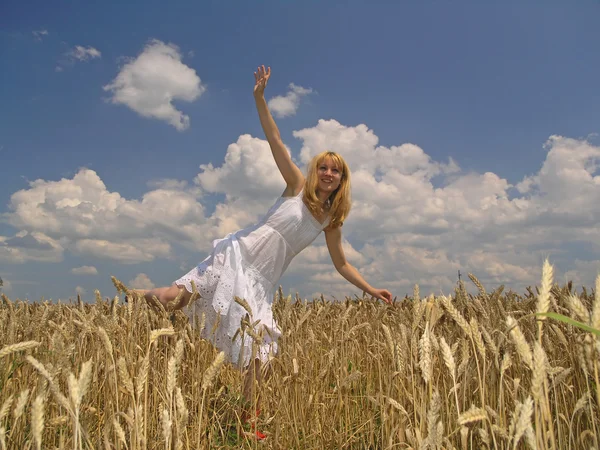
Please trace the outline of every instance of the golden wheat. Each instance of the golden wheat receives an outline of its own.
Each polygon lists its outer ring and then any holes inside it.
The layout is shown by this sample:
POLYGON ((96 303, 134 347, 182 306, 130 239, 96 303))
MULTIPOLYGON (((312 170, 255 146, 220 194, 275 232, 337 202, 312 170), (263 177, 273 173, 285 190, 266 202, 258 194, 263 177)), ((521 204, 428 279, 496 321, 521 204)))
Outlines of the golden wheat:
MULTIPOLYGON (((132 295, 127 304, 95 294, 95 303, 30 303, 5 299, 0 307, 0 388, 0 445, 5 448, 110 449, 162 449, 255 448, 252 429, 240 413, 260 407, 261 415, 251 420, 255 427, 269 435, 260 448, 347 449, 382 448, 592 448, 598 443, 598 340, 576 327, 548 318, 542 326, 531 314, 547 310, 566 312, 590 326, 597 318, 598 293, 551 286, 547 268, 538 293, 532 288, 523 296, 499 288, 488 294, 476 277, 471 278, 480 291, 475 298, 460 285, 453 296, 423 298, 416 285, 412 297, 397 301, 390 307, 361 297, 334 303, 322 297, 309 302, 278 293, 272 307, 281 330, 277 354, 262 370, 264 378, 248 399, 244 395, 243 373, 201 336, 205 315, 198 316, 193 327, 181 312, 166 313, 163 307, 154 309, 115 279, 121 291, 132 295)), ((248 309, 240 334, 267 343, 273 336, 250 318, 248 309)))

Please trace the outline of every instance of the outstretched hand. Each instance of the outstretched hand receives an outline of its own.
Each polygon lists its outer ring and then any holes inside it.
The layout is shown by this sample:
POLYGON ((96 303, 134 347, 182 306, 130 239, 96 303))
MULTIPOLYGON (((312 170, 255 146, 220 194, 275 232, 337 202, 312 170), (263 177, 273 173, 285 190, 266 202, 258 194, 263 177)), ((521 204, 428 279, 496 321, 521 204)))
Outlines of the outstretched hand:
POLYGON ((385 289, 374 289, 372 296, 385 302, 391 305, 393 296, 392 296, 391 292, 385 289))
POLYGON ((254 94, 255 96, 259 96, 264 94, 264 90, 267 84, 270 77, 271 72, 271 68, 269 66, 266 70, 264 65, 258 67, 257 72, 254 72, 255 79, 254 94))

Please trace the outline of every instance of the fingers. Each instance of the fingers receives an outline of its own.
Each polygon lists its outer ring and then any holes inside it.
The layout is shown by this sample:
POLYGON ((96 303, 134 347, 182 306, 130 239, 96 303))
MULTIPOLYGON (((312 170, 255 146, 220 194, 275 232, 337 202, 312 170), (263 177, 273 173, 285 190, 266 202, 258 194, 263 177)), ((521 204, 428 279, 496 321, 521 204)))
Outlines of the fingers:
POLYGON ((381 300, 390 305, 393 303, 392 300, 392 293, 386 290, 382 290, 380 295, 379 298, 381 300))
POLYGON ((263 83, 267 83, 265 82, 269 79, 271 72, 271 68, 269 67, 267 68, 263 65, 257 67, 257 71, 255 73, 254 71, 255 80, 258 84, 259 82, 263 83))

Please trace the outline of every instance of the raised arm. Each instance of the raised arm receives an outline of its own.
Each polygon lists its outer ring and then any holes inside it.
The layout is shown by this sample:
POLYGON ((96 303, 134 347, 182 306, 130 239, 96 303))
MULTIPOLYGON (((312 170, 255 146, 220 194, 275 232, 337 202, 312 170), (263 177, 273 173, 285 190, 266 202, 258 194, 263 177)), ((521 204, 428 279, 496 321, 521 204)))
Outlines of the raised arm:
POLYGON ((263 131, 270 147, 277 166, 283 177, 287 185, 286 193, 289 195, 295 195, 301 190, 304 184, 304 177, 301 171, 292 160, 290 155, 282 141, 278 128, 268 108, 267 103, 264 97, 264 90, 270 77, 270 66, 266 71, 263 65, 254 73, 255 77, 254 96, 259 117, 263 131))
POLYGON ((392 302, 392 294, 387 290, 374 288, 368 283, 364 279, 356 269, 346 261, 345 255, 342 246, 342 239, 341 226, 333 229, 326 229, 325 234, 327 246, 334 265, 337 271, 348 281, 363 291, 374 297, 384 301, 390 305, 392 302))

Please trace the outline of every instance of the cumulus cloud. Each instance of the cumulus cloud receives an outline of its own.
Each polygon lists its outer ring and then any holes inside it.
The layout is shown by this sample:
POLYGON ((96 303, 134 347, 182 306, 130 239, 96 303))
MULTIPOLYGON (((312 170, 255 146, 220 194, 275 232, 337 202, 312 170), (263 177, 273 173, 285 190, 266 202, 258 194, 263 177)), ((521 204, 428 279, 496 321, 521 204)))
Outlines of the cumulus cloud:
POLYGON ((98 273, 96 267, 92 266, 83 266, 71 269, 71 273, 78 275, 97 275, 98 273))
POLYGON ((135 239, 128 242, 117 243, 101 239, 83 239, 76 242, 74 246, 74 250, 81 254, 107 259, 111 259, 126 264, 130 264, 153 261, 156 257, 165 258, 169 256, 171 248, 170 244, 159 239, 151 239, 135 239))
POLYGON ((128 285, 136 289, 154 289, 155 285, 148 276, 144 273, 139 273, 133 279, 128 282, 128 285))
POLYGON ((41 232, 35 231, 30 232, 23 230, 12 237, 0 236, 0 262, 12 264, 21 264, 29 261, 48 262, 58 262, 63 260, 64 248, 60 242, 41 232))
POLYGON ((79 254, 88 255, 129 263, 153 260, 170 256, 173 242, 193 248, 205 245, 202 228, 207 225, 203 207, 193 192, 161 188, 149 191, 139 200, 127 200, 117 193, 109 191, 97 173, 88 169, 81 169, 72 179, 64 178, 58 181, 37 180, 30 183, 28 188, 15 192, 11 197, 9 206, 10 212, 3 214, 4 220, 14 227, 25 231, 14 239, 3 238, 0 244, 0 259, 15 262, 43 258, 51 260, 61 259, 64 248, 79 254), (32 239, 47 247, 25 251, 21 248, 27 243, 34 245, 32 239))
POLYGON ((166 44, 158 40, 152 40, 136 58, 128 61, 121 69, 119 73, 111 83, 104 86, 104 90, 112 94, 111 102, 115 104, 124 104, 142 116, 165 121, 181 132, 190 126, 190 118, 174 107, 173 100, 192 102, 202 95, 206 88, 202 83, 195 70, 184 64, 178 47, 172 44, 166 44))
POLYGON ((268 105, 274 116, 277 117, 282 118, 295 115, 299 107, 302 97, 312 93, 312 89, 303 87, 290 83, 288 92, 283 96, 277 96, 272 98, 268 101, 268 105))
POLYGON ((86 294, 86 289, 81 286, 76 286, 75 291, 77 295, 82 296, 86 294))
POLYGON ((538 174, 527 177, 516 186, 520 193, 529 193, 537 197, 544 195, 549 203, 562 212, 575 206, 584 207, 593 202, 600 200, 600 175, 597 175, 600 164, 600 148, 590 145, 586 145, 582 141, 558 136, 551 136, 545 146, 548 151, 547 156, 538 174), (572 205, 573 200, 579 202, 577 205, 572 205))
POLYGON ((211 164, 201 165, 202 170, 195 179, 196 183, 204 190, 210 193, 222 193, 227 195, 230 199, 254 197, 271 198, 281 192, 286 185, 275 163, 268 143, 264 140, 247 135, 241 135, 236 143, 230 144, 227 150, 223 164, 219 167, 215 167, 211 164))
POLYGON ((600 242, 596 224, 600 216, 600 184, 598 174, 599 149, 586 141, 553 136, 546 142, 547 156, 539 173, 525 179, 519 190, 522 195, 513 196, 513 187, 507 180, 491 172, 480 174, 462 172, 454 161, 435 162, 417 146, 409 144, 386 148, 378 145, 378 139, 366 126, 346 127, 334 121, 319 121, 316 127, 294 133, 305 142, 299 155, 305 163, 324 148, 340 152, 352 166, 354 208, 344 228, 351 242, 363 243, 358 248, 368 260, 360 269, 377 284, 402 287, 408 291, 410 281, 438 291, 451 289, 456 281, 458 271, 476 273, 482 280, 494 285, 507 284, 517 287, 538 282, 540 268, 544 257, 550 255, 565 271, 574 256, 569 247, 583 241, 597 250, 600 242), (438 177, 434 186, 433 176, 438 177))
MULTIPOLYGON (((302 142, 298 162, 304 167, 314 155, 327 148, 341 153, 351 166, 354 206, 344 226, 344 248, 348 259, 375 287, 386 287, 399 297, 411 292, 413 284, 420 284, 422 292, 451 292, 459 274, 474 273, 490 290, 501 284, 522 291, 527 285, 540 283, 542 261, 548 256, 556 266, 557 282, 581 272, 577 282, 589 286, 594 282, 600 248, 600 148, 586 141, 551 135, 546 144, 546 155, 538 171, 513 184, 500 174, 463 171, 455 160, 435 161, 419 145, 408 143, 382 147, 375 133, 365 125, 347 126, 333 120, 321 120, 313 127, 293 133, 302 142)), ((266 141, 244 134, 228 147, 222 164, 203 164, 192 186, 177 180, 155 181, 140 200, 127 199, 108 189, 96 172, 84 168, 72 178, 55 181, 37 180, 11 196, 10 210, 3 219, 23 232, 16 240, 0 238, 0 259, 5 261, 10 253, 32 256, 33 249, 55 257, 66 251, 129 263, 167 259, 184 250, 187 260, 199 260, 198 252, 208 250, 212 240, 255 222, 282 192, 285 186, 266 141), (214 193, 222 200, 208 212, 214 193)), ((302 296, 322 291, 326 295, 360 294, 335 272, 322 236, 295 259, 282 283, 300 288, 302 296)))

